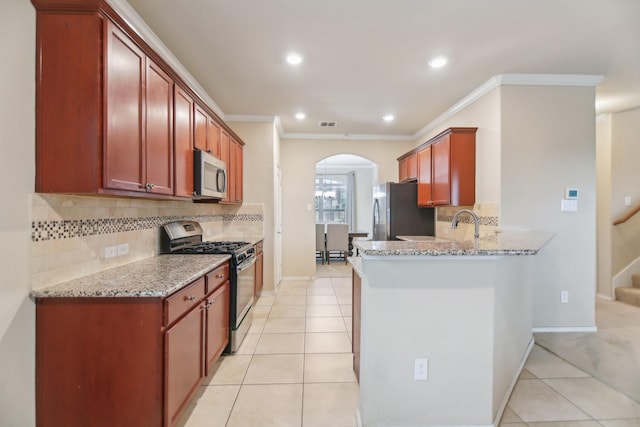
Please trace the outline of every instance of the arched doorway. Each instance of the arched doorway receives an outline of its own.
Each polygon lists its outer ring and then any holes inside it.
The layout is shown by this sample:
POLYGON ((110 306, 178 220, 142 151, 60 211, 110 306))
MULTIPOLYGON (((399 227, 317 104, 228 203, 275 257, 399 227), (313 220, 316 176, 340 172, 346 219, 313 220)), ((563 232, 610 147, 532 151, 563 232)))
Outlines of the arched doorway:
MULTIPOLYGON (((328 157, 317 162, 315 168, 314 201, 315 224, 344 223, 349 225, 349 231, 355 231, 371 233, 372 226, 373 189, 377 181, 377 165, 364 157, 351 154, 339 154, 328 157)), ((317 264, 323 264, 319 257, 317 264)))

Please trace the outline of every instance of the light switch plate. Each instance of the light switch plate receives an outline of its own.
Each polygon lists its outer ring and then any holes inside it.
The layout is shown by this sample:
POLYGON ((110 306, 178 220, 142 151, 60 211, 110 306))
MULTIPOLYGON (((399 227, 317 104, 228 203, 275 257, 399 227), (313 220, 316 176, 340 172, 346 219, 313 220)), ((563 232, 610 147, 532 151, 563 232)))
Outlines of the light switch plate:
POLYGON ((561 211, 566 212, 574 212, 578 210, 578 207, 577 200, 573 199, 574 200, 568 200, 564 199, 562 200, 561 201, 561 211))

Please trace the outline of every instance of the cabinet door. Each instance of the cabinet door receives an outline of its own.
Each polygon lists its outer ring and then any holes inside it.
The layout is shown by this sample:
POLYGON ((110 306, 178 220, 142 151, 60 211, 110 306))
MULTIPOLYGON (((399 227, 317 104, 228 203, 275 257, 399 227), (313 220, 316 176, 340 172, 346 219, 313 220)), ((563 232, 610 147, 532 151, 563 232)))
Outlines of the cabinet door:
POLYGON ((243 146, 237 141, 235 141, 235 151, 236 149, 235 166, 236 170, 235 177, 235 190, 236 202, 242 203, 243 199, 243 146))
POLYGON ((450 161, 450 135, 447 135, 432 145, 432 197, 434 205, 446 205, 450 204, 451 196, 450 161))
POLYGON ((194 111, 193 107, 194 103, 192 98, 184 91, 180 87, 176 85, 174 95, 174 174, 175 178, 174 185, 174 196, 192 197, 194 189, 193 186, 194 180, 193 173, 193 141, 194 137, 193 130, 193 126, 194 122, 193 117, 194 111))
POLYGON ((147 191, 160 194, 173 194, 173 80, 155 63, 147 57, 146 64, 146 133, 144 137, 146 174, 146 182, 149 186, 147 191))
POLYGON ((230 156, 230 135, 224 128, 220 128, 220 159, 226 164, 227 170, 227 193, 226 198, 222 200, 228 202, 234 200, 230 197, 232 197, 231 192, 233 185, 233 169, 232 165, 230 161, 231 157, 230 156))
POLYGON ((220 356, 229 342, 229 309, 230 287, 230 282, 227 280, 224 284, 219 287, 207 298, 208 306, 206 313, 206 370, 205 374, 208 375, 210 366, 217 361, 220 356))
POLYGON ((105 89, 107 101, 107 112, 104 163, 104 184, 107 188, 138 191, 145 190, 144 149, 143 133, 145 116, 143 91, 145 71, 145 55, 128 37, 113 24, 109 22, 107 26, 107 75, 105 81, 105 89))
POLYGON ((195 104, 194 111, 194 122, 195 134, 194 147, 202 151, 208 152, 207 140, 207 136, 208 114, 197 104, 195 104))
POLYGON ((406 171, 407 176, 407 180, 415 180, 417 177, 417 157, 415 153, 406 158, 407 162, 406 171))
POLYGON ((234 137, 230 137, 229 150, 229 154, 230 158, 229 161, 229 173, 228 173, 230 185, 229 186, 229 192, 228 196, 229 202, 235 203, 239 202, 238 187, 238 178, 241 177, 242 170, 239 166, 241 163, 241 157, 239 163, 238 159, 240 154, 238 149, 239 145, 234 137))
POLYGON ((215 157, 220 158, 220 150, 219 135, 220 127, 214 119, 208 116, 207 121, 207 147, 208 151, 215 157))
POLYGON ((187 404, 189 400, 200 384, 200 380, 203 375, 203 305, 202 303, 192 310, 165 333, 165 413, 166 425, 173 426, 182 410, 187 404))
POLYGON ((432 206, 432 163, 431 161, 432 155, 431 151, 433 147, 428 146, 417 152, 418 185, 418 191, 417 202, 418 206, 432 206))
POLYGON ((399 182, 403 182, 407 180, 408 175, 407 168, 408 165, 407 158, 402 158, 404 159, 399 160, 398 164, 399 170, 399 174, 398 172, 399 178, 399 182))

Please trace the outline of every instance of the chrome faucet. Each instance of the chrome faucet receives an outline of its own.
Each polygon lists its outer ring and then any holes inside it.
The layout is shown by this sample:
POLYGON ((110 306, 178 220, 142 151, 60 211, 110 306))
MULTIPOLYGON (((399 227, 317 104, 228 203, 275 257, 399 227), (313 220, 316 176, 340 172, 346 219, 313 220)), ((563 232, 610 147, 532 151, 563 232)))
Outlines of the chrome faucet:
POLYGON ((452 229, 456 229, 458 225, 458 218, 460 214, 465 213, 469 214, 473 219, 475 228, 474 231, 474 236, 477 243, 479 236, 479 219, 477 215, 471 210, 467 209, 462 209, 455 213, 452 219, 451 226, 452 229))

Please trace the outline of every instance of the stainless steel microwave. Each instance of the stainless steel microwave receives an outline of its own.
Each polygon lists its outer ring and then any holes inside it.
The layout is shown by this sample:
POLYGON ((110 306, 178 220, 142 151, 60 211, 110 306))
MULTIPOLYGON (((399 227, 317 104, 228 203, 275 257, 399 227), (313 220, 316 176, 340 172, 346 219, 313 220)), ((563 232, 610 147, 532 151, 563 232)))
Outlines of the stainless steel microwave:
POLYGON ((226 164, 221 160, 213 156, 206 152, 199 150, 194 150, 194 199, 222 199, 226 197, 227 187, 226 164))

